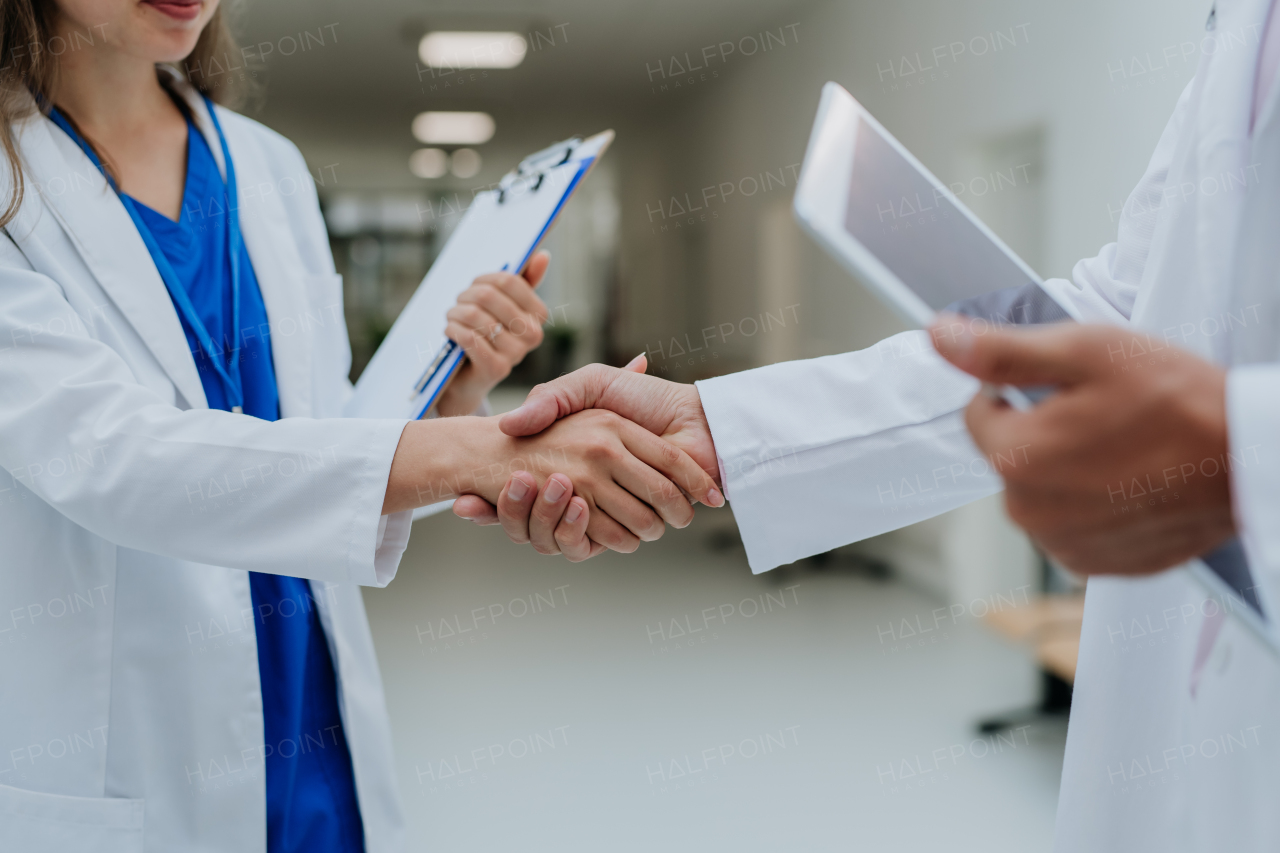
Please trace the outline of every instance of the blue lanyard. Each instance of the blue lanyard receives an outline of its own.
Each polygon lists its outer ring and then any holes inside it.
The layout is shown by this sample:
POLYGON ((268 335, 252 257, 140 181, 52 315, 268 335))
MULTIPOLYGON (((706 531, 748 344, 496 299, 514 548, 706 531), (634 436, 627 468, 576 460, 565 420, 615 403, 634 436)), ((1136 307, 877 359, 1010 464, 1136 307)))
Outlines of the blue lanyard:
MULTIPOLYGON (((104 176, 123 204, 149 251, 172 300, 195 335, 221 380, 232 412, 243 413, 244 396, 239 361, 240 348, 237 342, 230 350, 229 365, 219 359, 211 337, 196 311, 186 291, 132 199, 121 192, 91 147, 85 142, 66 118, 54 107, 50 112, 50 118, 75 141, 104 176)), ((227 200, 228 246, 232 302, 232 333, 239 336, 240 300, 240 230, 238 218, 236 177, 229 149, 212 102, 204 95, 208 112, 218 136, 224 158, 226 177, 224 184, 227 200)))

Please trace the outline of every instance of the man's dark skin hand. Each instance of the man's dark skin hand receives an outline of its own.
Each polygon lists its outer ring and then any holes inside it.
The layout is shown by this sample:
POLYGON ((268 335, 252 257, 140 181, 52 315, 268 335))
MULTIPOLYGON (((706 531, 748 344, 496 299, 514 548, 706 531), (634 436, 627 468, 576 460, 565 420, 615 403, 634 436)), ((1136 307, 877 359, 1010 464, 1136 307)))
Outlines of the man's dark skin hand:
POLYGON ((1085 574, 1147 575, 1207 553, 1234 534, 1229 468, 1245 462, 1240 449, 1229 455, 1224 370, 1192 354, 1144 334, 1109 326, 1066 324, 1023 330, 997 330, 982 322, 951 316, 940 319, 931 330, 936 349, 952 364, 991 385, 1056 386, 1056 392, 1028 411, 1018 411, 993 393, 978 393, 965 412, 968 431, 1005 480, 1007 512, 1043 549, 1070 569, 1085 574))

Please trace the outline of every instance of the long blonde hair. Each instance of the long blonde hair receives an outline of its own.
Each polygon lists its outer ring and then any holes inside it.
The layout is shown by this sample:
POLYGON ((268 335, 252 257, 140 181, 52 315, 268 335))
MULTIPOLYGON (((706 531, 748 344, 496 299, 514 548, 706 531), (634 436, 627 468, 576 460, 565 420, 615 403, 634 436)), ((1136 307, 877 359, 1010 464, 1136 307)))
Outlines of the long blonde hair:
MULTIPOLYGON (((94 45, 95 29, 66 37, 55 35, 53 29, 56 11, 54 0, 0 0, 0 145, 11 178, 6 198, 0 198, 0 227, 7 225, 17 213, 24 195, 25 179, 15 135, 15 124, 40 109, 47 109, 58 73, 57 57, 67 50, 94 45)), ((209 69, 216 65, 216 58, 234 54, 238 51, 221 4, 201 33, 193 50, 178 69, 196 89, 220 104, 233 105, 244 96, 244 86, 234 79, 218 80, 210 78, 209 69)))

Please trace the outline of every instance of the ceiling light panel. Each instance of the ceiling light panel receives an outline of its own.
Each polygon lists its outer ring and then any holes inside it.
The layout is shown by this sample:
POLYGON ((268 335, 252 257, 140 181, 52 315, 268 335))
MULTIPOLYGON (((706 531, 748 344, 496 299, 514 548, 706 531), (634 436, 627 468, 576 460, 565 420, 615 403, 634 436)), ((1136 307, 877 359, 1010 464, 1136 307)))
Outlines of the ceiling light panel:
POLYGON ((411 124, 414 137, 425 144, 448 145, 476 145, 485 143, 491 139, 495 130, 494 120, 489 114, 482 112, 455 112, 429 111, 417 115, 411 124))
POLYGON ((439 31, 428 33, 419 43, 419 57, 424 64, 433 68, 468 69, 483 68, 513 68, 522 62, 527 51, 527 45, 523 35, 514 32, 439 31))

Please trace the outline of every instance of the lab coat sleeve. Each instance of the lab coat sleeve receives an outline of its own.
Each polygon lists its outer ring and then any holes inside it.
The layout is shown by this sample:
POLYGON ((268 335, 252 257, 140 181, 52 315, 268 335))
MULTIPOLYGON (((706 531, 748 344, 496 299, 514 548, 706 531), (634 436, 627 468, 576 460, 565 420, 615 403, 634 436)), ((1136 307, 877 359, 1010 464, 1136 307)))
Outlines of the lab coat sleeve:
POLYGON ((696 383, 717 451, 725 493, 732 505, 752 569, 756 573, 925 519, 998 491, 1002 484, 964 429, 962 410, 978 387, 977 381, 950 366, 935 353, 925 332, 905 332, 866 350, 803 361, 788 362, 696 383))
POLYGON ((1280 444, 1276 441, 1280 432, 1280 364, 1270 363, 1235 367, 1228 372, 1226 397, 1233 504, 1237 528, 1255 580, 1262 588, 1260 598, 1266 607, 1280 605, 1280 489, 1275 488, 1280 479, 1280 444))
MULTIPOLYGON (((1006 455, 988 461, 974 446, 965 429, 961 412, 978 388, 976 381, 951 367, 936 354, 925 332, 904 332, 867 350, 775 365, 696 383, 720 461, 723 486, 732 505, 753 571, 759 572, 928 518, 1000 490, 999 471, 1025 461, 1025 448, 1010 448, 1006 455)), ((1159 208, 1166 198, 1165 183, 1189 106, 1189 86, 1163 133, 1145 173, 1119 214, 1118 240, 1075 266, 1071 280, 1051 279, 1045 285, 1080 321, 1126 323, 1138 296, 1159 208)))
POLYGON ((293 418, 270 422, 214 410, 180 410, 138 382, 116 351, 91 337, 53 280, 32 270, 10 240, 0 238, 0 462, 19 483, 79 525, 117 545, 199 563, 322 580, 381 586, 392 579, 408 537, 409 512, 383 519, 381 512, 387 478, 405 421, 293 418))

